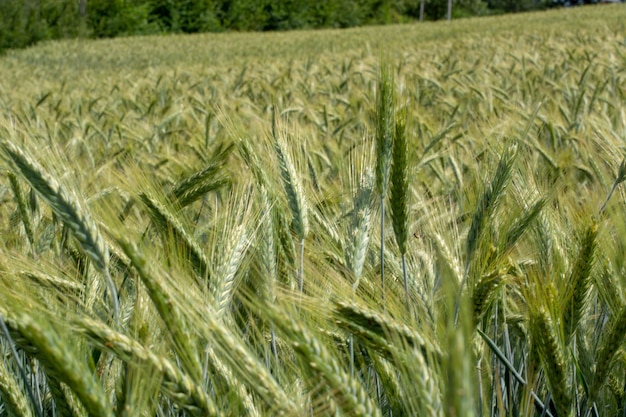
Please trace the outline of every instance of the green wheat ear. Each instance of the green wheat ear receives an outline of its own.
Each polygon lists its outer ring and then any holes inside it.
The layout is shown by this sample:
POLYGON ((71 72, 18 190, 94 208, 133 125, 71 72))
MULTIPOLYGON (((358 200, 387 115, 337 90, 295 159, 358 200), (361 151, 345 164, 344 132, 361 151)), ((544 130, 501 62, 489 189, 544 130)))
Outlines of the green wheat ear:
POLYGON ((406 130, 406 108, 396 123, 393 144, 391 175, 390 203, 393 229, 401 256, 403 278, 405 294, 405 307, 409 312, 410 302, 406 259, 408 232, 409 190, 408 165, 409 151, 406 130))
POLYGON ((381 200, 380 235, 381 242, 380 253, 381 279, 381 295, 383 306, 385 304, 385 203, 391 167, 391 163, 393 147, 393 140, 395 124, 395 88, 392 67, 381 63, 378 83, 377 102, 375 117, 376 129, 376 187, 381 200))
POLYGON ((611 368, 611 364, 615 361, 617 354, 623 343, 626 332, 626 307, 622 307, 618 314, 611 321, 608 332, 602 340, 596 358, 596 367, 592 385, 590 391, 590 396, 592 400, 597 397, 601 388, 605 382, 611 368))
MULTIPOLYGON (((98 417, 114 417, 113 411, 103 388, 89 367, 81 353, 77 351, 75 341, 66 333, 61 328, 57 328, 44 317, 36 313, 23 311, 21 307, 17 307, 9 311, 0 311, 1 315, 6 318, 7 327, 18 336, 13 338, 18 346, 28 352, 32 352, 44 369, 47 374, 62 381, 78 398, 89 414, 98 417)), ((22 302, 17 300, 10 300, 14 303, 22 302)))
POLYGON ((353 285, 355 290, 359 285, 365 262, 368 244, 370 238, 371 216, 371 209, 373 185, 370 171, 366 172, 359 182, 358 188, 354 198, 352 215, 346 241, 344 244, 344 254, 346 266, 351 272, 354 280, 353 285))
POLYGON ((563 353, 548 315, 545 311, 536 311, 531 313, 530 322, 530 329, 533 343, 537 350, 541 359, 546 376, 551 395, 556 407, 559 416, 569 416, 572 405, 570 391, 567 380, 567 371, 563 353))
POLYGON ((292 227, 295 232, 300 244, 300 268, 298 272, 298 289, 302 293, 304 284, 304 246, 306 237, 309 231, 308 211, 308 205, 301 177, 296 169, 292 156, 287 146, 287 141, 283 134, 278 132, 274 115, 272 132, 273 138, 273 146, 278 162, 281 181, 285 192, 292 217, 292 227))
POLYGON ((581 246, 575 261, 568 283, 563 300, 563 314, 562 319, 565 338, 567 344, 571 338, 575 333, 586 309, 591 285, 591 273, 595 259, 595 255, 597 244, 597 226, 594 222, 586 230, 581 242, 581 246))
POLYGON ((72 232, 82 249, 89 257, 99 270, 104 274, 112 305, 115 319, 119 317, 119 305, 117 288, 111 277, 109 270, 109 252, 108 247, 97 226, 75 196, 71 194, 46 172, 40 164, 12 143, 7 141, 2 141, 0 145, 5 156, 14 167, 21 173, 23 177, 72 232))
POLYGON ((0 400, 2 400, 4 407, 10 416, 15 416, 32 417, 33 415, 29 402, 25 393, 16 379, 14 374, 5 366, 5 358, 0 359, 0 400))

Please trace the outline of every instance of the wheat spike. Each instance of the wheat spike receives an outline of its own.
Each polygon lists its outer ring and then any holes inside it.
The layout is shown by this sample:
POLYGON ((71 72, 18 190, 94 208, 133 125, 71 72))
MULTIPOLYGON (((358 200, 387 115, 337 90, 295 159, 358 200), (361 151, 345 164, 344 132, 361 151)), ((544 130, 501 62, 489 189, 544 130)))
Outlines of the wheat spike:
POLYGON ((165 324, 172 337, 176 351, 184 367, 194 381, 199 383, 202 373, 199 358, 194 343, 194 339, 179 305, 174 298, 163 278, 159 277, 157 271, 150 266, 134 245, 127 242, 118 236, 116 240, 143 282, 152 301, 161 318, 165 324))
POLYGON ((13 373, 9 371, 6 365, 6 357, 0 358, 0 399, 2 402, 6 411, 11 416, 33 417, 33 414, 26 395, 15 378, 13 373))
POLYGON ((594 400, 597 396, 599 391, 604 384, 609 373, 611 366, 617 355, 617 353, 622 345, 626 334, 626 307, 622 307, 619 313, 613 319, 607 334, 602 340, 596 358, 596 367, 590 392, 591 399, 594 400))
POLYGON ((567 372, 562 351, 558 342, 550 321, 546 312, 542 311, 532 312, 530 320, 530 327, 533 343, 539 353, 545 372, 549 388, 559 416, 569 416, 572 404, 567 381, 567 372))
POLYGON ((89 414, 98 417, 113 417, 112 408, 102 388, 80 354, 76 352, 71 340, 65 335, 60 335, 52 324, 39 317, 35 317, 25 312, 12 310, 6 321, 8 327, 20 336, 14 338, 17 345, 29 352, 33 352, 36 357, 48 373, 56 375, 61 380, 75 393, 89 414))
POLYGON ((180 180, 173 188, 170 193, 171 198, 174 204, 182 208, 191 204, 209 192, 220 188, 229 182, 222 172, 228 156, 233 148, 233 144, 224 148, 220 148, 212 157, 205 168, 190 175, 180 180))
MULTIPOLYGON (((172 210, 155 198, 143 193, 139 196, 148 210, 153 223, 162 234, 166 242, 169 235, 171 234, 175 240, 177 244, 182 245, 186 254, 189 256, 193 267, 199 277, 203 279, 207 276, 209 263, 204 252, 193 238, 187 232, 172 210)), ((204 282, 199 279, 198 283, 204 282)))
POLYGON ((111 278, 108 267, 109 263, 109 253, 108 248, 96 225, 78 202, 76 198, 72 196, 37 163, 21 150, 10 142, 2 141, 1 146, 6 155, 27 181, 49 205, 55 213, 72 231, 84 252, 89 256, 99 270, 105 274, 106 282, 114 312, 116 318, 119 314, 119 306, 117 289, 111 278))
POLYGON ((316 375, 326 383, 333 394, 338 407, 346 414, 354 416, 372 417, 381 416, 380 410, 369 396, 359 382, 343 369, 339 362, 328 351, 323 343, 319 340, 304 326, 296 321, 292 316, 288 315, 274 321, 276 326, 281 329, 285 337, 290 340, 294 349, 302 358, 309 371, 316 375))
POLYGON ((14 173, 8 171, 7 176, 8 176, 13 193, 14 193, 20 215, 24 228, 26 235, 31 246, 34 245, 34 231, 32 222, 31 217, 28 212, 26 201, 23 194, 17 178, 14 173))
POLYGON ((586 230, 567 285, 564 300, 563 310, 563 325, 566 344, 575 333, 587 305, 589 292, 591 283, 591 271, 594 263, 595 257, 597 230, 597 224, 592 224, 586 230))
POLYGON ((163 388, 166 394, 175 401, 186 407, 200 410, 206 415, 215 416, 219 415, 215 404, 202 388, 170 361, 164 357, 158 356, 135 340, 121 333, 114 330, 105 324, 87 317, 78 317, 74 321, 79 331, 97 343, 100 347, 111 351, 125 361, 138 361, 148 363, 156 368, 163 376, 163 388))
POLYGON ((392 71, 387 65, 381 65, 380 70, 380 76, 378 85, 376 115, 376 154, 377 158, 376 167, 376 185, 381 201, 380 236, 381 241, 380 250, 381 282, 381 298, 384 306, 385 302, 385 203, 391 165, 393 134, 394 136, 395 114, 395 102, 394 81, 392 71))

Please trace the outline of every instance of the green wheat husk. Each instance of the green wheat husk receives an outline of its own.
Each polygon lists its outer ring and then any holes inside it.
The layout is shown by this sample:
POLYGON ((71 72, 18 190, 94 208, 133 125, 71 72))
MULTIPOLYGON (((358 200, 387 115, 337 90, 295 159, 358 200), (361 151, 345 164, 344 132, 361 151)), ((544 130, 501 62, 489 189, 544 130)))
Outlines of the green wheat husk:
POLYGON ((6 357, 0 358, 0 400, 1 400, 5 410, 10 416, 18 416, 29 417, 34 416, 27 397, 14 375, 6 366, 6 357))
POLYGON ((396 239, 402 260, 402 269, 405 294, 405 305, 408 312, 409 309, 409 293, 406 260, 408 233, 409 188, 408 169, 408 160, 409 154, 407 137, 406 136, 406 111, 396 123, 393 145, 391 171, 390 202, 391 213, 393 228, 396 239))
POLYGON ((207 276, 209 263, 204 252, 190 234, 188 233, 172 210, 152 196, 142 193, 140 196, 141 200, 148 210, 151 219, 159 231, 163 235, 163 239, 167 242, 171 234, 176 244, 180 245, 184 248, 184 252, 190 258, 192 266, 200 278, 199 282, 203 282, 207 276))
POLYGON ((502 155, 495 172, 492 180, 487 186, 480 198, 477 206, 472 216, 470 227, 468 232, 466 248, 466 265, 470 263, 473 255, 479 243, 479 241, 484 231, 485 227, 501 201, 506 187, 511 177, 513 166, 517 156, 517 146, 514 145, 508 148, 502 155))
POLYGON ((402 341, 403 345, 416 349, 422 350, 429 355, 440 356, 441 354, 438 348, 430 341, 428 341, 418 333, 414 331, 406 325, 395 320, 389 316, 351 302, 337 301, 336 300, 334 310, 335 319, 339 325, 344 326, 350 331, 372 342, 384 351, 391 347, 387 345, 396 341, 402 341))
POLYGON ((505 275, 503 271, 497 271, 482 277, 474 286, 472 293, 472 300, 474 316, 477 320, 482 317, 494 293, 501 284, 505 275))
POLYGON ((385 203, 391 167, 392 149, 395 121, 395 103, 394 80, 391 67, 385 65, 381 65, 380 70, 377 95, 376 120, 376 185, 378 193, 381 199, 381 210, 380 233, 381 244, 380 253, 381 277, 381 295, 383 306, 385 303, 385 259, 384 255, 385 249, 385 203))
POLYGON ((538 351, 553 401, 556 407, 558 416, 569 416, 571 411, 572 401, 567 380, 567 372, 562 350, 558 342, 551 323, 546 312, 542 311, 532 312, 530 319, 530 327, 533 343, 538 351))
POLYGON ((236 275, 240 267, 247 248, 249 244, 249 239, 247 231, 241 225, 233 229, 225 244, 225 247, 222 254, 218 258, 216 270, 214 274, 215 282, 213 286, 214 306, 218 317, 224 317, 233 296, 233 293, 236 287, 236 275))
POLYGON ((594 223, 587 228, 581 242, 581 246, 570 275, 563 300, 563 316, 562 320, 564 333, 566 342, 574 335, 588 304, 588 297, 591 285, 591 272, 595 259, 595 253, 597 245, 597 225, 594 223))
POLYGON ((281 137, 277 131, 276 124, 274 120, 272 129, 273 139, 273 147, 278 160, 278 165, 280 170, 281 180, 292 216, 292 227, 295 232, 299 242, 300 256, 300 267, 298 273, 298 289, 302 293, 304 282, 304 251, 305 239, 309 231, 309 227, 307 201, 302 183, 302 180, 295 167, 292 157, 288 151, 285 138, 281 137))
POLYGON ((47 173, 43 169, 38 163, 13 144, 3 140, 1 146, 6 156, 21 173, 24 178, 50 206, 55 213, 70 229, 84 251, 94 263, 99 270, 104 273, 109 294, 113 308, 114 317, 118 317, 119 311, 119 305, 117 289, 109 273, 109 253, 107 244, 101 235, 96 224, 78 202, 76 198, 68 193, 63 187, 47 173))
POLYGON ((7 175, 9 179, 12 191, 14 193, 21 219, 23 224, 26 235, 31 246, 34 245, 34 230, 31 217, 28 212, 26 201, 23 194, 19 183, 17 178, 15 174, 11 172, 8 172, 7 175))
POLYGON ((205 415, 215 416, 219 414, 213 401, 206 393, 202 387, 179 369, 177 365, 165 358, 154 353, 135 340, 113 329, 101 322, 85 317, 76 317, 75 322, 79 332, 87 336, 102 348, 111 351, 123 360, 149 364, 162 374, 162 388, 167 395, 182 406, 199 410, 205 415))
POLYGON ((183 208, 193 203, 208 193, 218 189, 229 183, 229 181, 223 173, 227 159, 234 145, 230 145, 219 149, 216 152, 206 164, 206 167, 183 178, 176 183, 170 192, 171 198, 175 205, 183 208))
POLYGON ((22 311, 12 310, 6 320, 9 328, 20 336, 14 340, 23 349, 32 352, 47 372, 56 376, 66 384, 78 398, 89 414, 98 417, 113 417, 112 408, 103 389, 69 338, 64 334, 59 334, 57 329, 45 319, 22 311))
POLYGON ((342 410, 346 415, 369 417, 381 416, 380 410, 361 385, 358 380, 352 377, 330 353, 323 342, 318 339, 308 328, 299 323, 292 315, 274 320, 275 325, 281 330, 285 338, 289 340, 294 350, 302 359, 302 363, 306 366, 307 370, 326 384, 334 398, 338 408, 342 410))
POLYGON ((350 224, 346 241, 344 245, 344 254, 346 266, 351 273, 354 281, 352 285, 355 290, 359 285, 365 262, 365 258, 370 237, 371 215, 371 207, 372 185, 370 177, 367 172, 361 180, 356 194, 354 198, 353 209, 350 224))

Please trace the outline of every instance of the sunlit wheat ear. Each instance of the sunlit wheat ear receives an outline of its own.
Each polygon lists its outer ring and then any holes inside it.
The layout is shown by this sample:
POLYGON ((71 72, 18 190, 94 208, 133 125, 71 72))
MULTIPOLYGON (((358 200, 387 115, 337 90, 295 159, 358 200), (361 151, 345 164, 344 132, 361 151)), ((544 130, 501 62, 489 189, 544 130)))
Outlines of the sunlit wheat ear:
POLYGON ((390 361, 380 358, 375 359, 375 367, 384 387, 388 400, 397 402, 395 408, 399 414, 408 413, 415 415, 434 417, 443 417, 443 411, 439 375, 428 362, 420 350, 406 349, 401 340, 394 341, 395 349, 390 361))
POLYGON ((495 172, 493 178, 484 191, 473 214, 467 238, 466 249, 466 265, 470 263, 484 231, 486 224, 488 224, 490 218, 498 207, 502 199, 506 187, 510 180, 517 155, 517 145, 512 145, 502 155, 495 172))
POLYGON ((358 380, 351 377, 338 360, 330 354, 325 344, 321 341, 304 325, 297 320, 292 313, 286 315, 281 312, 275 311, 276 318, 274 322, 276 326, 282 333, 284 338, 289 341, 297 355, 301 358, 301 363, 306 367, 306 371, 313 376, 312 384, 322 383, 326 384, 333 395, 337 405, 346 415, 359 416, 381 416, 380 410, 358 380))
POLYGON ((208 347, 207 352, 208 357, 215 369, 215 371, 219 376, 225 380, 227 385, 230 390, 235 391, 247 414, 252 417, 259 416, 259 412, 247 387, 237 379, 230 368, 225 365, 223 360, 218 357, 212 348, 208 347))
POLYGON ((300 241, 304 240, 309 230, 307 207, 307 203, 301 176, 297 171, 285 137, 278 133, 274 139, 274 148, 278 161, 282 183, 292 215, 292 225, 297 236, 300 241))
POLYGON ((199 410, 206 415, 214 416, 218 415, 216 406, 213 401, 206 393, 202 387, 195 382, 187 375, 180 370, 178 366, 166 358, 157 355, 133 339, 113 329, 101 322, 85 317, 79 317, 74 320, 79 332, 84 334, 101 347, 112 352, 124 361, 135 361, 148 364, 152 366, 163 375, 162 390, 174 401, 184 407, 193 410, 199 410))
POLYGON ((393 71, 389 65, 382 64, 380 68, 377 96, 376 119, 376 154, 377 158, 376 169, 376 182, 377 190, 382 197, 386 194, 392 162, 393 143, 393 139, 395 123, 395 99, 393 71))
POLYGON ((354 280, 353 287, 355 290, 358 288, 366 258, 367 249, 370 237, 371 219, 371 211, 373 184, 372 172, 366 170, 359 182, 357 191, 354 197, 353 209, 346 241, 344 244, 344 253, 346 266, 351 272, 354 280))
POLYGON ((567 381, 567 370, 561 347, 560 346, 548 315, 545 311, 531 312, 530 323, 529 322, 533 345, 537 348, 544 369, 551 395, 559 416, 568 416, 572 407, 571 397, 567 381))
POLYGON ((482 277, 477 281, 472 290, 472 301, 475 320, 481 319, 487 308, 489 303, 492 299, 493 295, 501 284, 505 276, 506 271, 501 270, 482 277))
MULTIPOLYGON (((393 319, 388 315, 358 305, 350 302, 337 301, 333 312, 337 324, 356 334, 361 334, 366 338, 371 338, 367 335, 377 336, 371 341, 379 341, 385 343, 392 343, 396 341, 401 341, 404 346, 421 350, 435 357, 441 357, 441 352, 434 342, 426 339, 421 335, 414 331, 404 324, 393 319)), ((386 350, 386 346, 382 345, 380 346, 386 350)))
POLYGON ((591 273, 595 259, 595 254, 597 243, 597 225, 594 223, 587 228, 581 242, 580 249, 577 256, 564 294, 562 312, 563 310, 563 328, 566 344, 573 337, 582 318, 588 303, 588 299, 591 283, 591 273))
POLYGON ((226 209, 229 214, 229 219, 223 224, 218 233, 219 237, 214 243, 214 256, 212 262, 213 268, 211 288, 213 297, 215 312, 218 318, 224 319, 234 295, 237 285, 237 275, 242 265, 247 250, 253 237, 254 231, 250 230, 250 221, 256 218, 251 212, 253 194, 249 191, 240 197, 232 196, 233 203, 228 205, 226 209))
POLYGON ((59 415, 76 417, 85 415, 84 407, 79 403, 74 394, 53 375, 50 374, 46 374, 46 381, 49 392, 54 402, 55 407, 59 415))
POLYGON ((100 234, 96 224, 78 202, 78 199, 70 194, 34 160, 16 146, 10 142, 2 141, 0 145, 6 156, 12 164, 21 173, 23 177, 40 196, 51 208, 55 213, 70 229, 83 250, 90 258, 99 270, 104 274, 115 317, 119 316, 119 306, 117 289, 109 273, 109 252, 105 241, 100 234))
MULTIPOLYGON (((301 415, 304 411, 287 394, 257 355, 248 346, 245 342, 223 323, 217 320, 211 308, 204 308, 200 306, 201 314, 196 318, 206 324, 198 329, 206 339, 212 342, 212 351, 208 356, 209 360, 216 358, 220 361, 212 364, 215 370, 227 365, 232 372, 233 377, 231 381, 239 381, 247 386, 250 391, 256 393, 258 397, 262 398, 271 415, 280 416, 294 416, 301 415)), ((242 397, 244 405, 248 401, 242 397)))
POLYGON ((274 136, 273 141, 274 150, 278 160, 282 184, 284 189, 292 216, 292 227, 296 234, 300 244, 300 266, 298 274, 298 288, 302 293, 304 282, 304 242, 309 230, 307 202, 304 189, 301 178, 297 171, 291 154, 287 146, 287 140, 282 134, 276 131, 276 126, 274 126, 273 131, 274 136))
POLYGON ((266 187, 260 186, 261 215, 261 219, 265 219, 262 223, 265 227, 261 227, 258 234, 260 239, 258 255, 261 261, 264 275, 268 280, 264 288, 266 290, 269 301, 273 303, 276 297, 275 292, 276 281, 278 272, 277 259, 277 253, 276 240, 274 226, 274 221, 272 217, 272 205, 266 187))

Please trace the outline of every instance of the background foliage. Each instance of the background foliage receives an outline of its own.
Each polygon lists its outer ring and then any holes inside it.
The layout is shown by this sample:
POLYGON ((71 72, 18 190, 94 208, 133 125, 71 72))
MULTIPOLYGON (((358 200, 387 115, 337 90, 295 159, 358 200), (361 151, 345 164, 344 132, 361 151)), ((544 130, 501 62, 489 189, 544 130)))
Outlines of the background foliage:
MULTIPOLYGON (((342 28, 366 25, 396 23, 419 18, 420 0, 151 0, 0 0, 0 49, 25 47, 40 41, 78 36, 99 38, 154 33, 189 33, 231 31, 258 31, 321 28, 342 28)), ((551 0, 530 0, 518 1, 496 0, 454 0, 453 17, 542 9, 553 4, 551 0)), ((445 18, 448 0, 425 0, 425 20, 435 20, 445 18)))

